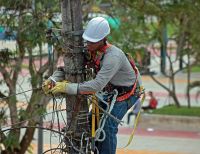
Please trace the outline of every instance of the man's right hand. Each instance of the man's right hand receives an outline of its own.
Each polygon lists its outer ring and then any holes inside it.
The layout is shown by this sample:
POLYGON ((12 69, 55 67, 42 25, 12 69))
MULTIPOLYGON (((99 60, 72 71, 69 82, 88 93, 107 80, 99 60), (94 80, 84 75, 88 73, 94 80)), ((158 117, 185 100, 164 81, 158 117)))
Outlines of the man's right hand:
POLYGON ((42 89, 47 96, 49 94, 51 89, 53 85, 52 86, 52 81, 49 79, 48 79, 44 81, 42 85, 42 89))

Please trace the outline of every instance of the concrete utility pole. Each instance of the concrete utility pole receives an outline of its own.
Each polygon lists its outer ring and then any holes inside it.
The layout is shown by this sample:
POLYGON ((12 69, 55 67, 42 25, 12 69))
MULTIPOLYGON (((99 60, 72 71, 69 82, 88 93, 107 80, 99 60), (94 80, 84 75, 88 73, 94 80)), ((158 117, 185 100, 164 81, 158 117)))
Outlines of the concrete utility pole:
POLYGON ((168 40, 167 35, 167 28, 165 23, 163 23, 162 30, 162 36, 161 51, 161 62, 160 69, 163 74, 167 73, 166 72, 166 61, 167 47, 167 38, 168 40))
MULTIPOLYGON (((84 58, 82 52, 83 48, 79 46, 83 46, 82 35, 82 11, 81 0, 62 0, 61 2, 62 20, 62 28, 64 36, 64 60, 66 75, 66 80, 70 81, 71 82, 82 82, 84 79, 84 65, 83 67, 84 58)), ((80 121, 77 117, 84 113, 87 114, 88 112, 88 107, 87 102, 84 96, 66 96, 67 119, 67 121, 66 132, 67 136, 72 138, 73 145, 79 148, 81 145, 81 141, 80 141, 83 131, 88 131, 88 127, 86 123, 80 121)), ((73 149, 70 143, 66 140, 66 143, 68 154, 73 154, 80 153, 73 149)))

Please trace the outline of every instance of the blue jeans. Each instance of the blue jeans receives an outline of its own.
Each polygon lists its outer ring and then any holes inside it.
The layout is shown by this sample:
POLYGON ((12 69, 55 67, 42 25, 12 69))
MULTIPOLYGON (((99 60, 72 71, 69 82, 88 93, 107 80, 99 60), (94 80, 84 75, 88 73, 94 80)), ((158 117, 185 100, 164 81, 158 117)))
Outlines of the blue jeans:
MULTIPOLYGON (((105 140, 103 142, 99 142, 97 143, 97 147, 99 151, 99 154, 115 154, 116 152, 117 142, 117 138, 118 126, 119 124, 110 117, 108 117, 105 124, 104 129, 106 136, 105 140)), ((121 120, 129 109, 133 106, 138 99, 140 97, 135 96, 131 96, 130 98, 124 101, 120 102, 116 102, 111 112, 112 115, 121 120)))

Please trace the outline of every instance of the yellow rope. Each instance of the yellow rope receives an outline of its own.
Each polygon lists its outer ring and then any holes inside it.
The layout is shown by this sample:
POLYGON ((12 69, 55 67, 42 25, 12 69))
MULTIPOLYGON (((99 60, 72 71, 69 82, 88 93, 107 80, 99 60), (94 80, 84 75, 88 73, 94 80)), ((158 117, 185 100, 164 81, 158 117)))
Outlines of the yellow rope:
POLYGON ((145 94, 143 94, 142 98, 140 103, 141 103, 140 109, 137 116, 136 117, 135 121, 134 122, 134 127, 130 136, 127 144, 122 148, 119 149, 124 149, 129 146, 132 141, 135 134, 136 129, 138 124, 139 116, 140 118, 141 108, 143 103, 145 99, 145 94))
MULTIPOLYGON (((94 139, 95 135, 95 115, 96 113, 95 112, 95 107, 96 109, 95 104, 96 103, 92 102, 92 136, 94 139)), ((92 100, 95 101, 95 99, 92 100)), ((94 95, 93 98, 95 97, 94 95)))

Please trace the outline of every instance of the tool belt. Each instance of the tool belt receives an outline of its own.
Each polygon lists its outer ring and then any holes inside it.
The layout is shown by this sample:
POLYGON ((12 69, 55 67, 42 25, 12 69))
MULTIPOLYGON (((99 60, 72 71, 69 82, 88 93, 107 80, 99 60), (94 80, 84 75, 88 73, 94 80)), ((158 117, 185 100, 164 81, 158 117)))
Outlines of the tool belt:
POLYGON ((136 82, 131 86, 117 86, 110 83, 108 84, 104 90, 108 92, 108 93, 112 93, 112 92, 115 88, 118 92, 117 101, 119 102, 123 101, 127 99, 131 96, 135 94, 136 89, 138 89, 137 86, 137 82, 136 82))
POLYGON ((122 96, 129 92, 133 89, 133 85, 131 86, 118 86, 112 85, 112 89, 114 90, 115 88, 118 92, 118 97, 122 96))

